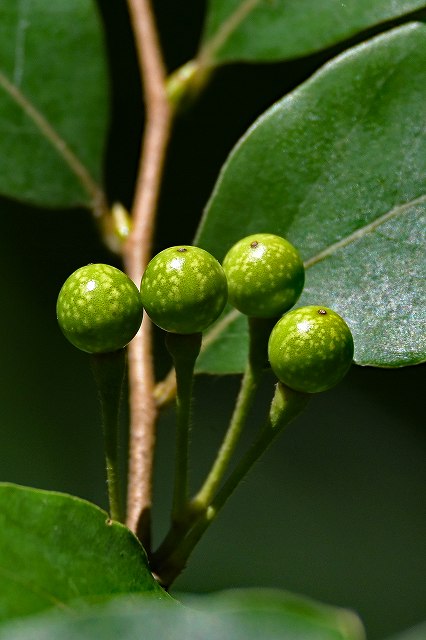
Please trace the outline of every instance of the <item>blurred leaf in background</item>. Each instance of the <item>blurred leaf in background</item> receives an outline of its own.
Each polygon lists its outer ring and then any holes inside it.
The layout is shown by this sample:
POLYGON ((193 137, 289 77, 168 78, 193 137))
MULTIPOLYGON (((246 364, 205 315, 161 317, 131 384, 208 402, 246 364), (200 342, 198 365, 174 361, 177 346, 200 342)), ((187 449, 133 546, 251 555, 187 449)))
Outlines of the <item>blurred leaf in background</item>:
POLYGON ((261 637, 267 640, 277 640, 284 637, 288 640, 364 640, 363 627, 357 617, 351 612, 317 604, 303 598, 272 591, 253 590, 239 593, 231 592, 205 597, 192 597, 188 606, 158 604, 144 599, 119 599, 105 607, 89 609, 80 614, 56 616, 48 615, 27 621, 6 626, 0 633, 0 639, 14 640, 67 638, 71 640, 83 637, 87 640, 103 637, 107 640, 116 638, 131 639, 142 636, 146 640, 171 637, 175 640, 217 640, 225 638, 236 640, 254 640, 261 637))

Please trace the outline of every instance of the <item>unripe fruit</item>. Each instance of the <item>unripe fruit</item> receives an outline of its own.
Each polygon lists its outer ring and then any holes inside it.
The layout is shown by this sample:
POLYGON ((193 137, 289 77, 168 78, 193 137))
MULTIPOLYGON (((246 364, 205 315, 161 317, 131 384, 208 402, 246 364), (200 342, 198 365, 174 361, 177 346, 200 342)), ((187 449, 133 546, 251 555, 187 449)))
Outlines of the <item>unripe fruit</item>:
POLYGON ((279 317, 294 305, 302 292, 304 281, 304 270, 303 263, 296 248, 285 239, 272 234, 260 233, 245 237, 234 245, 228 252, 223 262, 223 267, 228 280, 229 298, 230 303, 237 309, 250 317, 269 318, 279 317))
POLYGON ((141 324, 143 310, 138 289, 129 277, 120 270, 105 264, 90 264, 76 270, 65 282, 59 294, 57 302, 57 317, 59 325, 66 338, 76 347, 88 353, 104 353, 118 350, 127 345, 137 332, 141 324))
POLYGON ((151 320, 161 328, 169 332, 184 334, 198 333, 203 331, 218 318, 227 301, 227 283, 225 274, 219 262, 210 254, 204 250, 193 246, 174 246, 162 251, 151 260, 146 269, 141 282, 141 296, 143 305, 151 320))
POLYGON ((354 349, 352 334, 345 321, 335 312, 325 307, 315 306, 305 306, 291 311, 282 317, 271 332, 268 348, 269 361, 275 374, 282 383, 295 390, 308 393, 314 393, 327 390, 336 385, 346 374, 352 362, 354 349))

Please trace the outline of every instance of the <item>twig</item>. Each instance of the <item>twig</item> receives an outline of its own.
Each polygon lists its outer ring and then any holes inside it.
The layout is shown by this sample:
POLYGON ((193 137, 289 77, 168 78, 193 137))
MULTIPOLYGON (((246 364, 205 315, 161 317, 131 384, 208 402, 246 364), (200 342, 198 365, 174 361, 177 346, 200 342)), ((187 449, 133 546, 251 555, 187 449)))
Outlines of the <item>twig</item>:
MULTIPOLYGON (((166 75, 151 6, 149 0, 128 0, 128 7, 135 39, 142 79, 145 102, 146 123, 132 213, 133 223, 132 230, 123 249, 123 256, 127 273, 139 285, 145 267, 150 257, 155 224, 155 216, 166 150, 170 134, 172 115, 165 88, 166 75)), ((155 436, 155 424, 157 412, 153 394, 154 388, 154 379, 152 355, 151 326, 145 315, 141 329, 129 347, 130 427, 130 449, 127 518, 128 527, 134 531, 149 550, 150 542, 150 517, 152 498, 152 477, 155 436)))

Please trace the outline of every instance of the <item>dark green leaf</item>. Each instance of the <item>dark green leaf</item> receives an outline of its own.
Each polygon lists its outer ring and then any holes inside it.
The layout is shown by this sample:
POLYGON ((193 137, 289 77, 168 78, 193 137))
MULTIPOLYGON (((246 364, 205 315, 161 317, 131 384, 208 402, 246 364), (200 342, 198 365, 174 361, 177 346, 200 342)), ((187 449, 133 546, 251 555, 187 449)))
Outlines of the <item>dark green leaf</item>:
POLYGON ((282 0, 210 0, 209 3, 203 40, 202 53, 216 64, 237 61, 273 61, 298 57, 329 47, 373 26, 399 17, 426 7, 425 0, 361 0, 345 2, 338 0, 298 0, 294 1, 282 0))
MULTIPOLYGON (((426 189, 426 138, 424 134, 424 106, 426 102, 426 26, 414 23, 389 32, 349 51, 326 65, 307 82, 275 105, 254 124, 232 152, 222 171, 206 211, 196 242, 221 259, 232 244, 242 237, 257 231, 277 233, 286 237, 298 247, 308 268, 306 286, 299 304, 322 304, 332 307, 346 318, 354 334, 356 363, 380 366, 400 366, 422 362, 426 355, 425 313, 426 303, 424 268, 426 189)), ((227 357, 231 358, 233 370, 240 353, 239 370, 243 368, 245 355, 237 323, 231 323, 225 333, 213 327, 214 337, 200 362, 201 369, 215 373, 228 372, 227 357)))
POLYGON ((214 326, 206 335, 203 341, 203 346, 199 357, 197 361, 196 368, 197 373, 208 373, 231 374, 243 372, 248 352, 248 330, 247 319, 229 306, 227 306, 224 313, 214 326))
POLYGON ((137 637, 146 640, 158 640, 166 637, 175 640, 222 640, 226 639, 239 640, 328 640, 363 640, 364 633, 358 618, 350 612, 321 605, 280 592, 254 590, 246 592, 231 592, 210 596, 191 599, 191 605, 198 609, 155 603, 119 600, 101 608, 97 607, 77 615, 47 616, 7 626, 0 630, 0 640, 80 640, 111 639, 132 640, 137 637))
POLYGON ((67 495, 21 487, 9 484, 0 484, 0 620, 30 614, 49 607, 68 610, 71 600, 88 599, 92 602, 100 601, 112 595, 128 593, 148 594, 158 599, 169 598, 158 585, 150 573, 144 551, 132 533, 123 525, 109 521, 106 513, 88 502, 67 495))
POLYGON ((90 205, 93 199, 99 197, 99 184, 102 174, 102 160, 108 116, 108 100, 106 63, 100 22, 94 0, 56 0, 52 2, 36 0, 1 0, 0 12, 0 192, 8 196, 40 205, 55 206, 90 205))

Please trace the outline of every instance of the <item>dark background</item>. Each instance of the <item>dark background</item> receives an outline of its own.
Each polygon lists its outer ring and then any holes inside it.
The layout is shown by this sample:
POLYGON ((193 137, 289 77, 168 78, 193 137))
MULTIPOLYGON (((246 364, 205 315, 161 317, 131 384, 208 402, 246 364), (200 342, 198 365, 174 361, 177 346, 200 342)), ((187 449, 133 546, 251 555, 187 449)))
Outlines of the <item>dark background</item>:
MULTIPOLYGON (((238 586, 271 586, 298 592, 323 601, 356 609, 365 621, 370 640, 378 639, 423 619, 426 576, 424 488, 424 365, 395 371, 353 367, 346 380, 334 390, 316 397, 303 417, 288 429, 231 499, 217 523, 213 525, 193 555, 188 568, 176 584, 177 590, 206 591, 238 586)), ((0 479, 38 487, 66 491, 106 506, 105 482, 96 395, 87 357, 76 351, 62 338, 55 321, 56 296, 67 275, 86 262, 118 262, 100 243, 89 215, 84 210, 46 211, 1 199, 2 312, 0 316, 0 360, 2 364, 0 391, 0 479)), ((190 241, 220 167, 236 140, 264 109, 311 73, 336 50, 290 63, 269 65, 234 65, 219 70, 198 102, 176 122, 160 205, 157 248, 190 241)), ((127 16, 122 1, 98 2, 106 29, 112 76, 112 120, 105 169, 110 199, 130 205, 143 120, 142 102, 127 16)), ((192 475, 195 489, 224 431, 238 386, 237 378, 202 377, 197 380, 193 435, 192 475)), ((154 2, 170 71, 195 55, 206 3, 196 0, 181 3, 160 1, 154 2)), ((166 529, 173 467, 173 411, 168 409, 160 422, 156 480, 156 538, 166 529)), ((259 403, 251 418, 247 436, 257 427, 271 394, 272 378, 266 378, 259 403)), ((159 375, 167 371, 168 362, 158 338, 159 375)))

